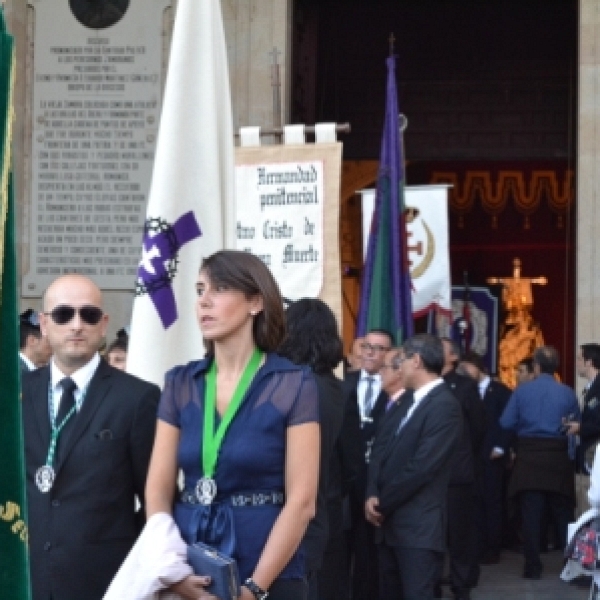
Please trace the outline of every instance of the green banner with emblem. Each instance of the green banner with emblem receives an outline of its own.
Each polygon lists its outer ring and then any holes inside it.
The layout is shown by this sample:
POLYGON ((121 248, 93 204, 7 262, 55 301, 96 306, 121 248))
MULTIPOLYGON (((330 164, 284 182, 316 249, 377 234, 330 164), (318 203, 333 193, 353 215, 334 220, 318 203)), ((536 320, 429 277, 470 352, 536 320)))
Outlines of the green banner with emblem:
POLYGON ((13 109, 12 97, 15 68, 14 40, 7 32, 3 11, 0 7, 0 255, 0 383, 0 492, 0 598, 10 598, 14 600, 30 600, 28 561, 28 531, 26 521, 26 509, 23 440, 21 413, 17 281, 17 262, 15 227, 15 210, 12 181, 11 156, 13 109))

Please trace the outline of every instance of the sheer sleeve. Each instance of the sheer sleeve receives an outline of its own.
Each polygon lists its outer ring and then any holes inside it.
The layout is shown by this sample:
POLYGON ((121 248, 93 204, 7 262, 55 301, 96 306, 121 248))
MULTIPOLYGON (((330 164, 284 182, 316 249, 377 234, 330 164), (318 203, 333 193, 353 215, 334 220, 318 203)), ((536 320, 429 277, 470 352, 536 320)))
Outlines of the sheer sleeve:
MULTIPOLYGON (((319 422, 319 411, 318 390, 316 382, 313 377, 311 372, 306 368, 301 371, 301 377, 299 383, 294 390, 296 394, 287 416, 287 427, 311 422, 319 422)), ((290 393, 293 393, 294 389, 290 389, 290 393)))
POLYGON ((166 373, 165 377, 165 382, 159 404, 158 411, 158 418, 176 427, 180 428, 181 424, 180 417, 180 413, 181 407, 177 400, 179 394, 175 391, 181 386, 177 386, 177 376, 181 369, 179 366, 166 373))
POLYGON ((255 409, 268 402, 277 409, 284 418, 286 427, 297 425, 308 422, 319 422, 319 410, 317 385, 308 367, 295 367, 294 370, 288 370, 276 373, 269 377, 267 384, 261 391, 255 405, 255 409))

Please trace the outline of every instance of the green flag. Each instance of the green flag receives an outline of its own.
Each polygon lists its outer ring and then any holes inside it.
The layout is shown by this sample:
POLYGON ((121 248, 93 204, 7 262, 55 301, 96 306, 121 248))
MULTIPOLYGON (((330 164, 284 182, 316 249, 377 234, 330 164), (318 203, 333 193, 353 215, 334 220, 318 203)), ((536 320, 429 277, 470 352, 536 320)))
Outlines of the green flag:
POLYGON ((24 482, 23 436, 21 416, 19 346, 14 202, 12 185, 11 162, 12 121, 13 117, 12 96, 14 72, 14 40, 7 32, 3 13, 0 8, 0 270, 0 380, 2 387, 0 394, 0 496, 0 598, 10 598, 16 600, 26 600, 30 598, 28 563, 28 532, 26 524, 26 504, 24 482))

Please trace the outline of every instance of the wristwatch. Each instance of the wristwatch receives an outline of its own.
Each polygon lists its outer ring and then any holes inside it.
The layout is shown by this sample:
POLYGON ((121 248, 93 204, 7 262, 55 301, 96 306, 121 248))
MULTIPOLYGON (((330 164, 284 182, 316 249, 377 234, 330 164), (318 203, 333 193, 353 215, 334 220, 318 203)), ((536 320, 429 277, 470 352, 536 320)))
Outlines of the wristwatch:
POLYGON ((254 596, 256 600, 266 600, 269 596, 268 592, 262 590, 251 578, 245 579, 244 585, 254 596))

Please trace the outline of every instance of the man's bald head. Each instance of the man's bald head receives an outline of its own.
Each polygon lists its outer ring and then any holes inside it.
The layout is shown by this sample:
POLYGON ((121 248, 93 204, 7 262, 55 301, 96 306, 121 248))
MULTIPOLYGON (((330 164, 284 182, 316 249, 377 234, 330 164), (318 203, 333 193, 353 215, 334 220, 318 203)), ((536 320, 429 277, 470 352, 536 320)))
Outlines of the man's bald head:
POLYGON ((53 302, 54 298, 62 293, 66 289, 75 287, 85 291, 90 294, 90 297, 94 297, 96 302, 95 305, 102 308, 102 293, 98 286, 93 281, 87 277, 78 273, 70 273, 62 276, 54 280, 47 288, 42 297, 43 305, 43 312, 49 312, 48 304, 53 302))

